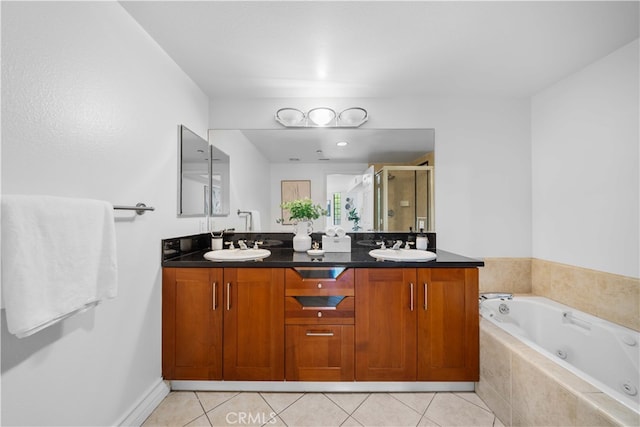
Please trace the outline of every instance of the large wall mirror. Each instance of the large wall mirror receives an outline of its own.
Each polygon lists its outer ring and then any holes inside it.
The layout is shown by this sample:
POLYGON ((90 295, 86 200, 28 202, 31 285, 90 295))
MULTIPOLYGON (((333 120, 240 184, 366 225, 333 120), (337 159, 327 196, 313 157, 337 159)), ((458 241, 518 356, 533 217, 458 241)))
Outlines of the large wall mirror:
POLYGON ((314 202, 326 205, 329 214, 325 219, 325 227, 340 226, 347 231, 405 231, 414 230, 435 231, 434 175, 435 165, 435 129, 303 128, 288 128, 284 129, 239 130, 243 137, 256 147, 271 164, 271 206, 279 206, 281 196, 276 190, 283 179, 303 179, 311 181, 314 202))
POLYGON ((178 217, 225 216, 229 214, 229 156, 217 148, 212 146, 205 140, 183 125, 178 125, 178 134, 179 159, 178 166, 178 217))

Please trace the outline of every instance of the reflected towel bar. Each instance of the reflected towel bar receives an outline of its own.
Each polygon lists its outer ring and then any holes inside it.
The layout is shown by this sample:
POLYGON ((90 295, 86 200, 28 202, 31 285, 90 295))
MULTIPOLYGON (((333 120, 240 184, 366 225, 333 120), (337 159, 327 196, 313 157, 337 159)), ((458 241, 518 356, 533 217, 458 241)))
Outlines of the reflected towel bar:
POLYGON ((153 207, 148 207, 143 203, 137 203, 136 206, 127 206, 115 205, 112 207, 116 210, 135 210, 138 215, 142 215, 147 211, 153 211, 156 209, 153 207))

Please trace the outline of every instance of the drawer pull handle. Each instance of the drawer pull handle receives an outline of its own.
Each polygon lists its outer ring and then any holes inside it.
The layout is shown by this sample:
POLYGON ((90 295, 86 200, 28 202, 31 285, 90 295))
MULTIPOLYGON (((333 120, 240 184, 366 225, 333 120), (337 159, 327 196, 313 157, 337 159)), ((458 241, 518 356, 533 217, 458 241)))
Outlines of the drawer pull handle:
POLYGON ((227 284, 227 311, 229 311, 231 307, 231 284, 229 281, 227 284))
POLYGON ((326 307, 316 306, 304 306, 303 305, 302 310, 337 310, 337 307, 333 306, 326 307))
POLYGON ((319 332, 307 331, 306 334, 306 336, 313 337, 333 337, 334 335, 334 333, 330 331, 323 332, 319 332))
POLYGON ((427 303, 428 299, 427 295, 428 289, 426 281, 423 285, 424 287, 424 310, 427 311, 427 303))
POLYGON ((217 308, 217 282, 214 281, 212 284, 213 290, 212 303, 214 312, 217 308))
POLYGON ((414 284, 412 283, 410 283, 410 310, 413 311, 414 309, 414 284))

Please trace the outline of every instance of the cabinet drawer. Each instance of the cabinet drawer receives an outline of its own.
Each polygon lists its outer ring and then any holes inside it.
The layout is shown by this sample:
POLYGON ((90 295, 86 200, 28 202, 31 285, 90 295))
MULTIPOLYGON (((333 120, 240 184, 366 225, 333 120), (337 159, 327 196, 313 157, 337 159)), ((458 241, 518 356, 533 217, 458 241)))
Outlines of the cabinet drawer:
POLYGON ((320 326, 302 325, 286 325, 286 370, 285 374, 286 380, 293 381, 354 381, 354 325, 324 325, 320 326))
POLYGON ((334 305, 340 297, 333 296, 323 297, 328 302, 325 304, 321 297, 313 297, 299 296, 298 298, 288 295, 285 299, 285 324, 354 324, 355 303, 353 296, 347 296, 343 298, 335 305, 334 305), (312 301, 305 300, 305 298, 312 298, 312 301), (310 302, 315 305, 309 305, 310 302))
POLYGON ((290 296, 326 296, 331 295, 350 296, 354 296, 354 278, 353 269, 346 269, 333 278, 331 276, 336 273, 336 269, 330 269, 319 267, 308 267, 310 268, 287 269, 285 279, 285 295, 290 296))

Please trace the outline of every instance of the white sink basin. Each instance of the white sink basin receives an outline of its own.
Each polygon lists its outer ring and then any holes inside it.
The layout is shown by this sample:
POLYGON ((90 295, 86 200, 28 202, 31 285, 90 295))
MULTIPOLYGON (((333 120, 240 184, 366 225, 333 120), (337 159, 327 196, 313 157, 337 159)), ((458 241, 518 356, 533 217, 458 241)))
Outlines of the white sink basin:
POLYGON ((266 249, 248 249, 244 250, 238 249, 225 249, 221 250, 211 251, 204 254, 205 259, 213 261, 247 261, 263 259, 271 255, 270 251, 266 249))
POLYGON ((384 260, 400 262, 423 262, 436 259, 436 255, 434 252, 412 249, 400 249, 396 250, 392 249, 374 249, 369 252, 369 255, 379 260, 384 260))

